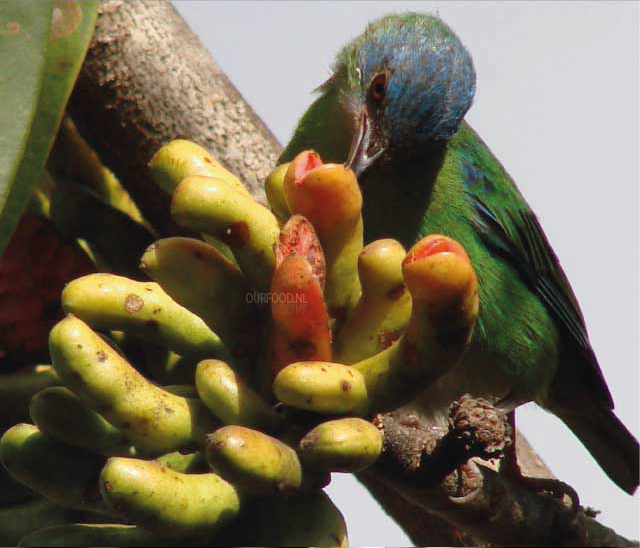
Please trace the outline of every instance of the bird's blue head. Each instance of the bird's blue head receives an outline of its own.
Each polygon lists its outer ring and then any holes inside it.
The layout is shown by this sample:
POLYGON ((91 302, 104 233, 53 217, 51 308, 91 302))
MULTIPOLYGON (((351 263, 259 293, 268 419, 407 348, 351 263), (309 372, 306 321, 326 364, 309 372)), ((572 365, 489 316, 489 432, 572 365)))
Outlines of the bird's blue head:
POLYGON ((339 86, 341 105, 353 121, 354 135, 348 162, 359 175, 376 162, 382 162, 392 157, 418 154, 434 143, 445 142, 453 136, 471 105, 475 91, 475 72, 470 54, 450 28, 436 16, 413 13, 388 15, 371 23, 363 34, 345 46, 338 55, 333 76, 324 87, 339 86))

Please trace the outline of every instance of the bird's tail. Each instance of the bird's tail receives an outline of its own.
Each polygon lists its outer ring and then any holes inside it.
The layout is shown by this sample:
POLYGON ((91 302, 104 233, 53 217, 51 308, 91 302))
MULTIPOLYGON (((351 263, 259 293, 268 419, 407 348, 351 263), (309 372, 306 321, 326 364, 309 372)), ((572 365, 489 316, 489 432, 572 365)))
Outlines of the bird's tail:
POLYGON ((563 421, 581 441, 611 480, 627 493, 632 494, 636 491, 639 483, 639 476, 640 462, 638 442, 611 410, 603 406, 593 407, 588 415, 577 415, 564 412, 558 414, 563 421))

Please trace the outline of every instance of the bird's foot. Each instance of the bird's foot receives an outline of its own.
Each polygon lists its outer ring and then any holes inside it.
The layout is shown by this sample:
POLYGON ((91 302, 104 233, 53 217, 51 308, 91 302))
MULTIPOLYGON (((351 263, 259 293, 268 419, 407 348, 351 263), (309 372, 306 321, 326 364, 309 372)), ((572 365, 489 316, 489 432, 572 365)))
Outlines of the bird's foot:
POLYGON ((569 485, 557 479, 528 477, 523 474, 516 460, 515 451, 513 455, 507 452, 501 463, 500 469, 500 473, 504 475, 511 480, 522 485, 526 488, 536 493, 549 493, 555 498, 562 500, 566 496, 570 499, 572 512, 576 513, 581 509, 579 496, 575 490, 569 485))
MULTIPOLYGON (((506 447, 504 453, 500 466, 500 473, 515 482, 536 493, 549 493, 556 498, 562 500, 566 496, 571 500, 571 509, 574 514, 581 509, 579 496, 575 490, 569 485, 557 479, 528 477, 524 475, 518 463, 516 445, 516 426, 515 409, 511 408, 507 413, 507 420, 511 428, 511 444, 506 447)), ((512 401, 507 398, 501 402, 496 405, 498 406, 504 405, 503 402, 512 401)))

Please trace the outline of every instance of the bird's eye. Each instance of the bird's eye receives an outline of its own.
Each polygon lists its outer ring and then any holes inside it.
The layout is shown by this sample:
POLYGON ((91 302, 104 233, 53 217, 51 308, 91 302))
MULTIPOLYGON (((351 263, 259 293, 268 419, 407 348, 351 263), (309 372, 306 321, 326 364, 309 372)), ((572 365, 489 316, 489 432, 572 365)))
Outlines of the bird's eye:
POLYGON ((376 76, 371 83, 370 88, 370 95, 374 102, 378 104, 382 103, 386 95, 387 85, 387 79, 386 74, 383 73, 376 76))

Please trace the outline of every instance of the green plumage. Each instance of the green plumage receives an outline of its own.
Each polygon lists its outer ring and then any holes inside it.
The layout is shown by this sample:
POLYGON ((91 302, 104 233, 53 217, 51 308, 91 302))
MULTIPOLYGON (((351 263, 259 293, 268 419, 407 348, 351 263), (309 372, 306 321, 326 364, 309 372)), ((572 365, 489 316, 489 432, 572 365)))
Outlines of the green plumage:
POLYGON ((427 234, 440 233, 453 237, 466 248, 479 278, 480 310, 471 345, 463 361, 427 391, 421 400, 434 417, 446 410, 450 402, 466 392, 500 400, 507 409, 532 400, 559 416, 579 437, 610 477, 622 488, 632 493, 638 485, 638 443, 612 413, 613 403, 588 340, 584 321, 570 286, 533 213, 508 174, 475 132, 463 120, 476 87, 471 59, 455 35, 436 17, 411 14, 389 16, 373 23, 364 34, 347 45, 338 56, 334 76, 321 87, 322 94, 303 117, 280 161, 288 161, 303 149, 316 149, 324 160, 341 162, 354 157, 354 136, 363 127, 368 140, 355 152, 356 162, 364 157, 366 166, 359 177, 364 199, 363 214, 366 241, 392 236, 408 247, 427 234), (382 78, 385 87, 383 96, 372 88, 382 78))

